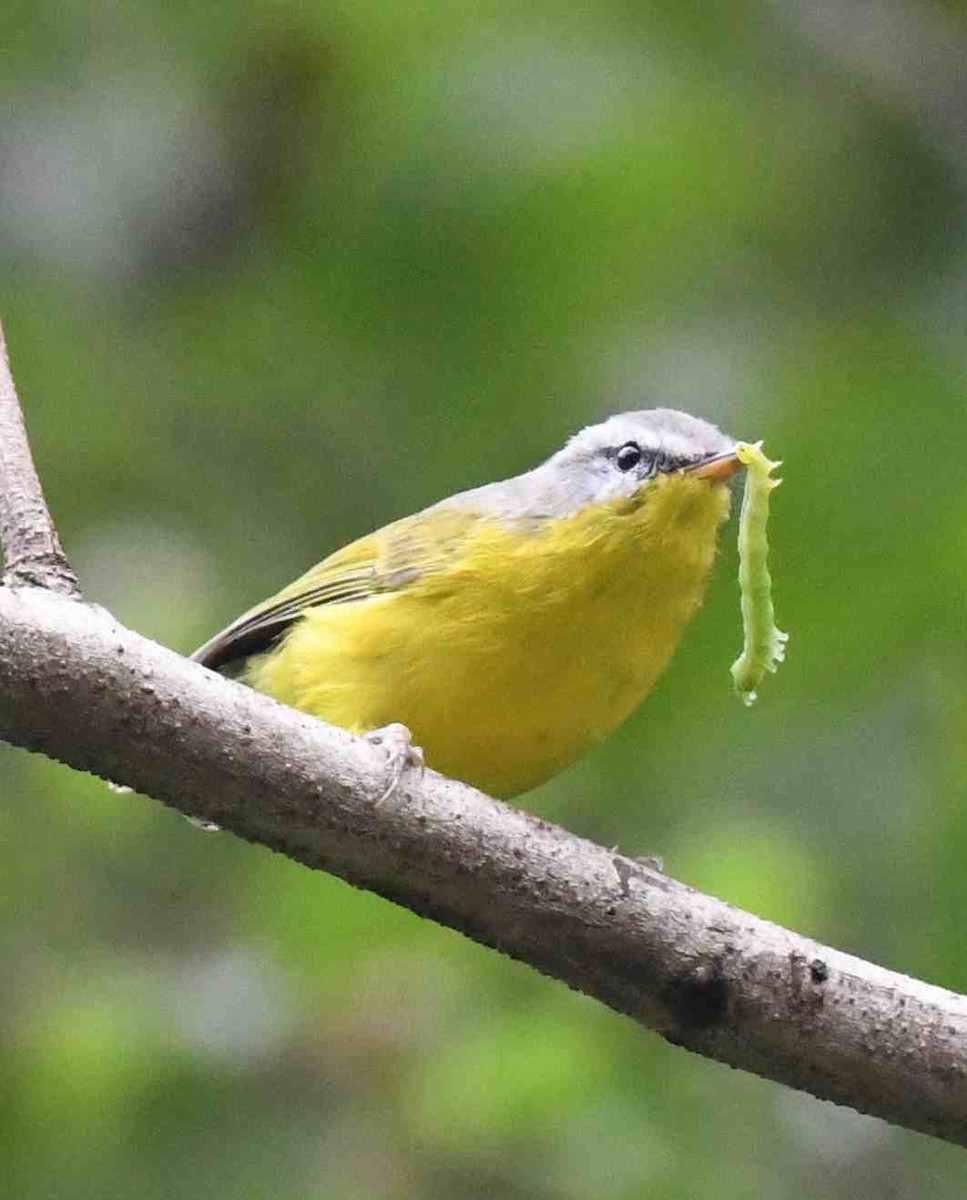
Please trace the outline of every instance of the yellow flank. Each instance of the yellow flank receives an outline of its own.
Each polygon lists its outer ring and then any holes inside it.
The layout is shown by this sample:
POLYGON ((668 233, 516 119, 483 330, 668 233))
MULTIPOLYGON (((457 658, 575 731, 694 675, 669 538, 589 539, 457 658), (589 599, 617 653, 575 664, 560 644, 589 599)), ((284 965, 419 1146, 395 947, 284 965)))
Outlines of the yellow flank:
POLYGON ((660 476, 632 498, 590 505, 571 516, 513 526, 460 509, 442 507, 401 521, 336 553, 279 596, 300 595, 313 586, 346 599, 308 608, 275 649, 249 661, 244 681, 285 702, 358 733, 397 721, 407 725, 431 767, 503 798, 526 791, 568 766, 622 721, 654 685, 702 597, 715 552, 717 530, 729 510, 728 487, 679 472, 660 476))

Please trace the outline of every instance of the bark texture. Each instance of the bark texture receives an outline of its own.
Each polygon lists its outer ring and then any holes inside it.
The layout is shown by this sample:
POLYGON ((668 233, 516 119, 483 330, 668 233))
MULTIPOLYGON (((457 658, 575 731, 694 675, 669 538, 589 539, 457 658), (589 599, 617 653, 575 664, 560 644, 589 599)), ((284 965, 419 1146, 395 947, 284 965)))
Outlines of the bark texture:
POLYGON ((66 595, 79 596, 81 589, 62 549, 45 502, 42 489, 33 463, 21 409, 11 371, 3 330, 0 326, 0 544, 4 559, 4 582, 13 585, 34 585, 48 588, 66 595))
POLYGON ((895 973, 814 942, 684 886, 663 874, 430 772, 408 772, 398 790, 381 804, 386 768, 381 751, 187 661, 116 624, 106 613, 44 590, 0 588, 0 734, 11 742, 125 783, 311 866, 333 872, 534 966, 699 1053, 925 1133, 967 1145, 967 998, 895 973))

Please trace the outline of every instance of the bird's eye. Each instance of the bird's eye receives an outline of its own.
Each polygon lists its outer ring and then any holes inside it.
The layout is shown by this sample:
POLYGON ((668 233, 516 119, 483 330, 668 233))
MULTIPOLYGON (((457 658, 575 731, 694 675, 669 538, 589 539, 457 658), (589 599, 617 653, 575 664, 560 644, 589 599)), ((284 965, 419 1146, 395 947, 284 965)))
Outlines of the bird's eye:
POLYGON ((636 467, 640 462, 642 458, 642 450, 635 442, 629 442, 618 449, 615 456, 615 464, 620 471, 627 472, 636 467))

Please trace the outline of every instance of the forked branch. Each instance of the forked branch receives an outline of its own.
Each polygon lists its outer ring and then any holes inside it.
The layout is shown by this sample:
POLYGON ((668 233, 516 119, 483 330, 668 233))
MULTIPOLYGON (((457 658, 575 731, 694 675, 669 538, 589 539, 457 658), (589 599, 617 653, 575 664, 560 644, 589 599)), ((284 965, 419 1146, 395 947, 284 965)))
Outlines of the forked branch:
POLYGON ((46 588, 67 596, 80 597, 80 587, 64 553, 49 513, 30 450, 21 408, 11 370, 3 329, 0 324, 0 542, 4 563, 3 582, 9 586, 30 585, 46 588))

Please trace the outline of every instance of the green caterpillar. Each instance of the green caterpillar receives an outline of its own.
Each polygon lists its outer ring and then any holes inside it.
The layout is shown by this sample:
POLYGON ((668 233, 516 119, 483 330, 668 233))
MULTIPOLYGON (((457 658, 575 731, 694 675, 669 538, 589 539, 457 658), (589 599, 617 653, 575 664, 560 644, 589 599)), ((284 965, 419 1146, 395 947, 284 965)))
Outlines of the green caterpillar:
POLYGON ((771 592, 772 583, 767 564, 768 546, 767 533, 770 493, 781 481, 770 476, 781 463, 768 460, 762 450, 762 443, 738 443, 736 454, 747 470, 738 535, 740 585, 744 640, 743 650, 730 668, 736 690, 747 706, 756 701, 756 690, 766 672, 775 672, 784 659, 788 634, 776 628, 771 592))

